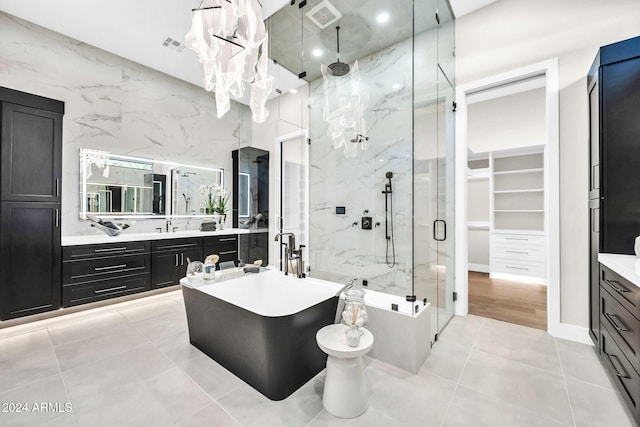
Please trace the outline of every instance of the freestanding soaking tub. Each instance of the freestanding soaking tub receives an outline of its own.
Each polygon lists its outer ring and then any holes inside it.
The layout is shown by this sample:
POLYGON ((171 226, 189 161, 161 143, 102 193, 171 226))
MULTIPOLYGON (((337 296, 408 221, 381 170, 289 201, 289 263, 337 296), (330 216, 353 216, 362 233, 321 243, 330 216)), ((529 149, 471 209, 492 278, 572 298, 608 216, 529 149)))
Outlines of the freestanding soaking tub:
POLYGON ((257 274, 247 274, 242 277, 196 287, 190 286, 186 280, 181 280, 191 344, 199 349, 271 400, 283 400, 321 371, 326 366, 326 354, 316 345, 315 334, 319 329, 334 322, 338 299, 336 295, 342 290, 342 285, 312 278, 298 279, 276 271, 268 271, 257 274))

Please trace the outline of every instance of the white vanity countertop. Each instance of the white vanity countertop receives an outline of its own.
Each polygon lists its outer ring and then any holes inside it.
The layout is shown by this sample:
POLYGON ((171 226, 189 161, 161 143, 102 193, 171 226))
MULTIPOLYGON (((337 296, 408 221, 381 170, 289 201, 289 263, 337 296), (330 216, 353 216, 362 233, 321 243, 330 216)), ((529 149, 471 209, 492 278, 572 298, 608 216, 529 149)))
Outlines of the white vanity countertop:
POLYGON ((598 261, 602 264, 620 275, 635 285, 640 287, 640 258, 633 255, 627 255, 603 253, 598 253, 598 261))
POLYGON ((184 238, 189 238, 243 234, 247 234, 253 232, 268 232, 268 229, 263 228, 254 230, 248 229, 231 229, 211 231, 204 232, 197 230, 166 232, 128 233, 125 231, 118 236, 112 237, 105 234, 96 229, 100 234, 76 236, 62 236, 62 246, 70 246, 92 244, 127 242, 137 241, 156 240, 184 238))

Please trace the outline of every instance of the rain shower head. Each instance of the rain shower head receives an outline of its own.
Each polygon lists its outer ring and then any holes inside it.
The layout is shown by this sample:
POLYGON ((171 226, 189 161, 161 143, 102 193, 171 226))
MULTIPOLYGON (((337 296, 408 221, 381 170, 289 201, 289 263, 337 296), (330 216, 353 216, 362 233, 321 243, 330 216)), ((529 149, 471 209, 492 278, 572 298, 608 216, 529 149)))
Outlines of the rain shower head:
POLYGON ((336 26, 336 31, 337 57, 337 61, 327 66, 333 76, 338 77, 343 76, 349 73, 350 69, 349 65, 345 63, 340 61, 339 38, 339 34, 340 26, 336 26))
POLYGON ((393 178, 393 172, 389 172, 391 171, 387 172, 386 173, 386 178, 390 179, 393 178))

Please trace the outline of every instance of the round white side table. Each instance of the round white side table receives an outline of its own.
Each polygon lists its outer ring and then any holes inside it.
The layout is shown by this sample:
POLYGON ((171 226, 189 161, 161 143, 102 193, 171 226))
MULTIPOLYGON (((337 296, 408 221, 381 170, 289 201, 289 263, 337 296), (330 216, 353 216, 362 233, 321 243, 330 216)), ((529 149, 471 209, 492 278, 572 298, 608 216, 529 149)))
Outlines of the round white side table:
POLYGON ((324 327, 317 332, 316 340, 320 348, 328 355, 325 381, 323 395, 323 404, 326 410, 333 415, 342 418, 354 418, 363 414, 368 409, 368 394, 362 356, 372 348, 374 341, 373 335, 367 329, 359 328, 363 333, 358 347, 351 347, 347 345, 345 332, 349 327, 341 324, 332 324, 324 327))

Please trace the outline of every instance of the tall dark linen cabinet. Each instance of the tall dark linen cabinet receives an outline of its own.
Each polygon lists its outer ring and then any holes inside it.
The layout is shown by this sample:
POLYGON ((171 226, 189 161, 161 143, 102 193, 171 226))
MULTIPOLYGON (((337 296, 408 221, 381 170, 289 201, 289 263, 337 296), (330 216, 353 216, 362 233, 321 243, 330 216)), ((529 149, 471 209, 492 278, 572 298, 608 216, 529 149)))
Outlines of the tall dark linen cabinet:
POLYGON ((59 308, 61 303, 61 190, 62 160, 62 119, 64 112, 63 102, 0 87, 0 300, 0 321, 43 312, 59 308))
POLYGON ((640 36, 600 48, 588 76, 589 111, 590 123, 590 186, 589 190, 590 234, 590 333, 603 364, 611 375, 612 383, 616 385, 636 421, 640 421, 640 356, 637 350, 640 343, 640 290, 621 276, 598 262, 598 253, 624 254, 633 255, 635 237, 640 235, 640 36))

